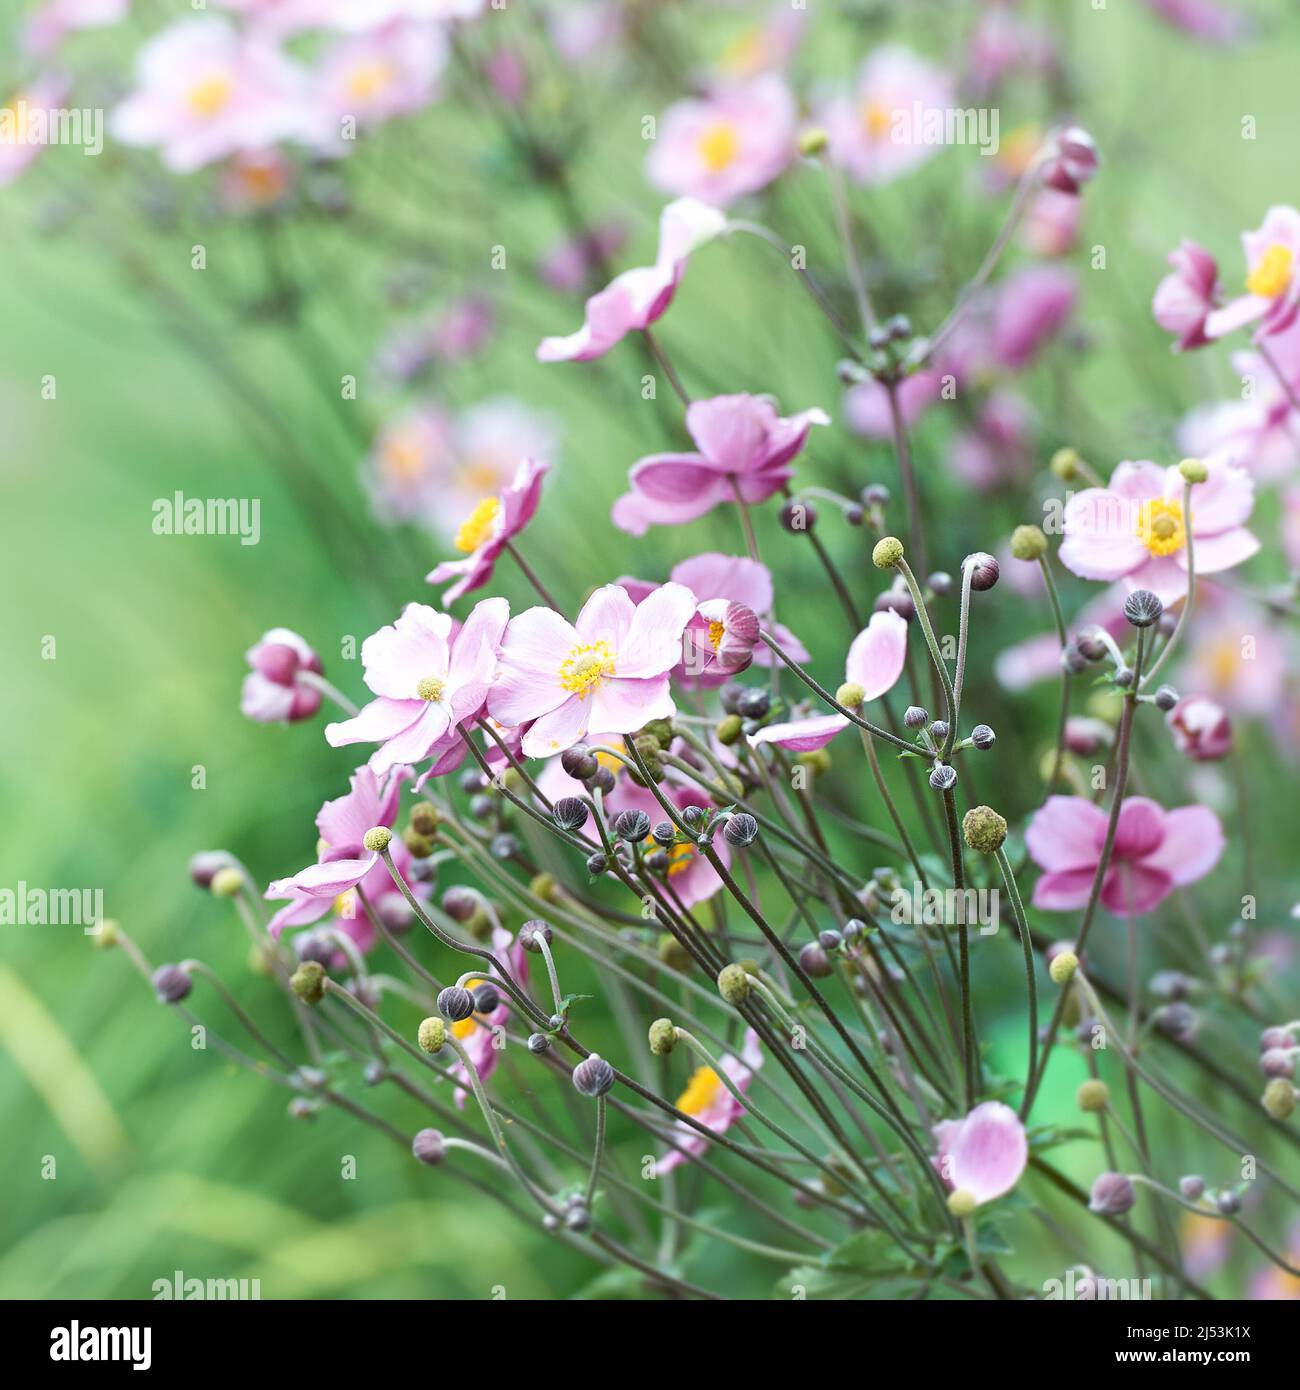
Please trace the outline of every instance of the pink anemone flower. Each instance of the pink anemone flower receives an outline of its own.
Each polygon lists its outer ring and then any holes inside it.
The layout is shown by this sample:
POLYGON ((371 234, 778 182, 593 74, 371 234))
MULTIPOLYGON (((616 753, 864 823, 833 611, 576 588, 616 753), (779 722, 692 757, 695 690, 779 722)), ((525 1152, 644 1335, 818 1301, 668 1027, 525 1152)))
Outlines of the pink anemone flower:
POLYGON ((56 74, 47 74, 37 78, 11 95, 0 107, 0 188, 16 181, 41 155, 46 148, 47 125, 50 119, 49 113, 61 107, 66 101, 70 84, 66 77, 56 74))
MULTIPOLYGON (((1226 844, 1220 822, 1211 809, 1195 804, 1167 811, 1146 797, 1128 797, 1121 807, 1114 846, 1101 890, 1100 903, 1116 915, 1136 915, 1156 908, 1176 888, 1198 880, 1213 870, 1226 844)), ((1032 819, 1026 833, 1026 845, 1034 862, 1046 871, 1035 886, 1033 905, 1046 910, 1067 911, 1085 907, 1101 857, 1109 814, 1085 797, 1051 796, 1032 819)))
POLYGON ((1150 588, 1167 604, 1186 594, 1189 525, 1197 574, 1216 573, 1243 563, 1259 550, 1259 542, 1244 525, 1253 508, 1254 483, 1244 469, 1218 461, 1206 460, 1209 476, 1191 489, 1191 517, 1183 515, 1183 478, 1177 466, 1162 470, 1149 461, 1120 463, 1106 488, 1089 488, 1072 496, 1065 507, 1060 562, 1081 578, 1109 581, 1123 579, 1128 589, 1150 588))
POLYGON ((584 325, 568 337, 547 337, 538 347, 536 355, 539 362, 589 361, 605 354, 632 331, 643 330, 661 318, 670 305, 693 252, 720 234, 727 224, 724 212, 691 198, 681 198, 665 207, 660 219, 658 252, 654 265, 621 272, 607 287, 586 300, 584 325))
POLYGON ((1217 264, 1211 254, 1192 241, 1184 239, 1167 258, 1174 271, 1159 282, 1154 296, 1152 310, 1156 324, 1176 336, 1174 351, 1184 351, 1204 346, 1212 340, 1206 331, 1207 320, 1216 303, 1218 274, 1217 264))
POLYGON ((338 131, 342 120, 351 116, 359 126, 373 126, 426 107, 433 98, 446 55, 446 39, 436 26, 396 23, 365 34, 342 37, 325 52, 316 75, 316 97, 338 131))
POLYGON ((989 1101, 978 1105, 959 1121, 942 1121, 933 1127, 938 1149, 935 1160, 940 1175, 951 1191, 969 1193, 979 1206, 992 1201, 1012 1190, 1022 1176, 1028 1160, 1028 1146, 1024 1127, 1013 1109, 1001 1102, 989 1101))
POLYGON ((693 402, 686 412, 686 427, 700 452, 656 455, 642 459, 629 470, 630 491, 615 502, 612 513, 615 525, 634 535, 642 535, 652 524, 675 525, 699 519, 718 505, 739 498, 751 506, 763 502, 785 486, 793 476, 791 461, 803 448, 811 425, 831 423, 824 411, 814 408, 788 418, 779 417, 770 399, 741 393, 693 402))
POLYGON ((683 631, 697 608, 695 596, 681 584, 668 583, 636 605, 620 585, 606 585, 593 592, 573 625, 551 608, 535 607, 520 614, 508 624, 501 645, 499 667, 489 695, 489 713, 509 727, 536 720, 524 735, 521 746, 526 756, 546 756, 563 751, 583 738, 589 728, 629 734, 653 719, 669 718, 677 711, 670 691, 669 672, 681 660, 683 631))
MULTIPOLYGON (((853 640, 846 659, 845 682, 862 686, 865 703, 878 698, 892 688, 899 678, 905 664, 908 623, 893 609, 874 612, 867 626, 853 640)), ((852 723, 845 716, 835 713, 765 726, 749 737, 750 745, 772 743, 795 752, 812 751, 823 747, 852 723)))
POLYGON ((251 671, 244 681, 241 694, 241 711, 248 717, 263 723, 296 722, 312 717, 320 708, 322 692, 313 685, 299 681, 301 672, 321 674, 323 668, 319 656, 301 636, 286 628, 276 628, 267 632, 245 655, 251 671))
POLYGON ((361 652, 366 684, 376 697, 352 719, 325 726, 326 740, 334 747, 360 742, 377 742, 381 745, 370 758, 370 767, 378 774, 400 764, 415 764, 436 750, 443 751, 461 723, 475 718, 482 709, 492 675, 498 645, 509 617, 509 605, 503 597, 480 601, 451 642, 452 617, 419 603, 408 604, 395 624, 384 627, 364 641, 361 652))
POLYGON ((1300 269, 1296 262, 1300 249, 1300 212, 1289 206, 1276 206, 1269 209, 1257 231, 1243 233, 1242 240, 1247 266, 1246 293, 1208 315, 1205 330, 1209 337, 1217 338, 1253 323, 1258 323, 1256 339, 1283 331, 1295 322, 1300 308, 1300 269))
POLYGON ((716 206, 724 206, 769 184, 789 166, 796 154, 796 106, 782 78, 769 74, 744 83, 729 84, 703 98, 692 98, 675 104, 664 113, 646 166, 650 182, 669 193, 694 197, 716 206))
POLYGON ((426 578, 432 585, 455 579, 444 593, 442 602, 449 603, 489 582, 498 558, 510 543, 531 521, 538 508, 543 478, 550 465, 527 458, 519 464, 512 481, 499 492, 478 502, 458 530, 453 543, 466 558, 441 562, 426 578))
MULTIPOLYGON (((702 1065, 693 1071, 683 1092, 676 1101, 676 1108, 717 1133, 723 1133, 747 1113, 745 1107, 738 1102, 712 1067, 702 1065)), ((719 1059, 722 1070, 744 1096, 756 1071, 762 1066, 763 1058, 758 1037, 752 1029, 747 1029, 740 1057, 728 1054, 719 1059)), ((669 1152, 655 1164, 658 1174, 669 1173, 690 1159, 705 1153, 710 1141, 683 1121, 677 1121, 674 1142, 679 1146, 669 1152)))
POLYGON ((1195 761, 1214 761, 1222 758, 1230 752, 1233 744, 1232 727, 1227 712, 1216 702, 1203 696, 1189 696, 1181 698, 1167 716, 1166 722, 1177 750, 1195 761))

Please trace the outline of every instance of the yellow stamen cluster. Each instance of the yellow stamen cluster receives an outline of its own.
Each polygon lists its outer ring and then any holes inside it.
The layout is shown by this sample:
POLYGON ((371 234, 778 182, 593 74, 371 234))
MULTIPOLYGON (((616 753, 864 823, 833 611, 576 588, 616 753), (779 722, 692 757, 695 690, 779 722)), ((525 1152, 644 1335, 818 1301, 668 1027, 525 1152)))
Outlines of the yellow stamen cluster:
POLYGON ((1139 509, 1135 534, 1151 554, 1158 557, 1168 556, 1181 550, 1186 545, 1186 527, 1181 502, 1165 498, 1155 498, 1142 503, 1139 509))
POLYGON ((191 111, 197 116, 204 118, 211 118, 217 115, 228 105, 234 94, 234 83, 227 74, 217 73, 204 78, 191 87, 187 95, 187 103, 191 111))
POLYGON ((869 137, 879 139, 889 134, 892 123, 892 109, 880 100, 868 99, 861 104, 860 117, 869 137))
POLYGON ((700 136, 697 142, 698 153, 707 170, 711 173, 721 173, 735 161, 740 152, 740 140, 735 125, 728 121, 720 121, 707 128, 700 136))
POLYGON ((418 698, 431 703, 435 703, 441 700, 445 692, 445 682, 441 677, 431 675, 421 679, 417 686, 416 693, 418 698))
POLYGON ((394 482, 403 483, 415 481, 422 472, 422 452, 416 443, 408 436, 398 435, 389 439, 383 446, 381 457, 381 465, 384 472, 394 482))
POLYGON ((1246 286, 1250 293, 1265 298, 1276 298, 1288 288, 1292 278, 1294 257, 1292 251, 1277 243, 1270 245, 1257 266, 1247 277, 1246 286))
POLYGON ((360 64, 352 71, 347 82, 347 92, 350 97, 359 101, 366 101, 374 98, 391 84, 395 75, 391 64, 381 58, 370 62, 360 64))
POLYGON ((701 1067, 694 1071, 690 1078, 686 1088, 676 1101, 676 1108, 686 1114, 697 1116, 714 1103, 723 1087, 723 1083, 717 1073, 711 1067, 701 1067))
POLYGON ((713 620, 709 622, 708 633, 708 640, 713 650, 717 651, 725 634, 725 626, 721 621, 713 620))
POLYGON ((575 646, 559 668, 559 681, 563 688, 583 699, 609 676, 613 675, 615 668, 615 658, 607 642, 601 640, 594 643, 575 646))
POLYGON ((489 539, 501 507, 500 498, 493 496, 480 500, 460 527, 454 539, 456 549, 467 554, 476 550, 489 539))

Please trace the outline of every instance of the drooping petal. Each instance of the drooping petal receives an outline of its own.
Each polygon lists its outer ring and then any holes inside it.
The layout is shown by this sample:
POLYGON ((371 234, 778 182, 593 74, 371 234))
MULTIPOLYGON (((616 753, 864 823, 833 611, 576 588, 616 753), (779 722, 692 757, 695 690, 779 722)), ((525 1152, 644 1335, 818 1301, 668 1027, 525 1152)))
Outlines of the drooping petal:
POLYGON ((867 701, 876 699, 891 689, 902 673, 906 656, 908 624, 896 611, 884 610, 873 614, 866 627, 856 637, 850 647, 846 664, 845 680, 862 686, 867 701))
POLYGON ((378 854, 369 854, 362 858, 340 859, 312 865, 289 878, 275 881, 268 886, 266 897, 280 898, 299 893, 312 897, 331 899, 356 886, 366 875, 378 860, 378 854))
POLYGON ((1021 1178, 1028 1160, 1028 1146, 1024 1128, 1015 1111, 1002 1102, 988 1101, 977 1106, 950 1132, 947 1153, 947 1175, 955 1190, 967 1191, 981 1204, 996 1199, 1011 1190, 1021 1178))
POLYGON ((368 703, 351 719, 329 724, 324 729, 326 740, 333 748, 360 742, 386 742, 420 719, 426 702, 416 699, 391 699, 380 697, 368 703))
POLYGON ((749 743, 754 746, 766 743, 772 743, 792 751, 801 752, 814 751, 823 747, 840 732, 850 726, 851 721, 838 713, 764 726, 748 738, 749 743))

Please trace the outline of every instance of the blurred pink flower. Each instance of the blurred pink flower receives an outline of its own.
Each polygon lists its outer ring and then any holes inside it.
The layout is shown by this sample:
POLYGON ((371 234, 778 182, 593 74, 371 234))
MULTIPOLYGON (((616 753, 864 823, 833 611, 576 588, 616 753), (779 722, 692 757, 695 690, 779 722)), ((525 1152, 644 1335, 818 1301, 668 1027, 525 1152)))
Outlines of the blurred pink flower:
POLYGON ((1122 579, 1130 589, 1147 588, 1168 604, 1187 592, 1187 531, 1190 522, 1197 574, 1217 573, 1244 562, 1259 550, 1259 541, 1244 527, 1253 507, 1254 484, 1242 468, 1207 459, 1208 480, 1191 488, 1191 518, 1183 516, 1183 479, 1177 466, 1163 470, 1150 462, 1122 462, 1113 473, 1108 488, 1090 488, 1069 497, 1063 516, 1064 539, 1058 553, 1062 564, 1082 578, 1109 581, 1122 579))
POLYGON ((19 178, 38 158, 46 147, 50 111, 59 109, 66 99, 70 85, 67 77, 51 73, 38 77, 16 92, 0 108, 0 187, 4 187, 19 178))
POLYGON ((682 657, 682 634, 696 607, 695 596, 681 584, 668 583, 636 605, 620 585, 606 585, 594 591, 573 624, 550 608, 534 607, 511 620, 501 644, 499 668, 489 695, 489 713, 504 725, 515 726, 536 720, 523 736, 522 749, 526 756, 550 756, 575 744, 592 728, 619 733, 634 732, 651 719, 670 718, 675 712, 668 674, 682 657))
POLYGON ((1197 691, 1237 715, 1266 716, 1277 711, 1293 661, 1287 642, 1264 610, 1236 601, 1216 601, 1208 591, 1204 601, 1198 592, 1196 618, 1190 633, 1191 647, 1179 673, 1178 685, 1197 691))
POLYGON ((1028 364, 1043 345, 1059 331, 1073 311, 1078 291, 1076 275, 1065 267, 1047 264, 1019 269, 1000 282, 996 289, 992 309, 992 356, 999 366, 1008 370, 1020 370, 1028 364))
POLYGON ((670 107, 660 119, 658 133, 646 162, 649 182, 669 193, 693 197, 722 208, 744 195, 757 191, 780 175, 796 155, 796 106, 787 86, 778 76, 766 75, 749 82, 721 86, 707 97, 687 99, 670 107))
POLYGON ((1082 214, 1082 202, 1078 197, 1049 188, 1041 188, 1031 198, 1025 212, 1019 236, 1020 243, 1033 254, 1046 257, 1063 256, 1074 247, 1082 214))
POLYGON ((513 480, 496 494, 480 500, 459 527, 454 540, 455 547, 464 554, 465 559, 444 561, 426 576, 427 583, 439 584, 454 580, 442 596, 445 605, 489 582, 497 560, 508 544, 523 531, 537 511, 543 478, 549 468, 549 464, 526 458, 518 466, 513 480))
MULTIPOLYGON (((1100 892, 1100 903, 1116 915, 1137 915, 1154 909, 1177 887, 1197 881, 1215 868, 1226 842, 1217 816, 1207 806, 1191 805, 1167 811, 1146 797, 1127 797, 1121 807, 1114 846, 1100 892)), ((1056 911, 1076 910, 1086 906, 1106 838, 1108 812, 1084 797, 1052 795, 1032 818, 1024 839, 1033 861, 1046 871, 1035 886, 1032 902, 1038 908, 1056 911)))
POLYGON ((1233 740, 1231 725, 1226 711, 1214 701, 1201 696, 1182 697, 1168 714, 1166 722, 1178 750, 1195 761, 1209 761, 1223 758, 1231 749, 1233 740))
POLYGON ((560 292, 576 293, 582 289, 596 270, 620 251, 626 240, 626 228, 620 223, 608 223, 594 229, 580 238, 568 238, 554 246, 544 255, 539 265, 539 273, 545 284, 560 292))
POLYGON ((941 1121, 932 1128, 938 1149, 934 1161, 941 1177, 951 1191, 969 1193, 980 1206, 998 1198, 1015 1188, 1028 1162, 1028 1145, 1024 1128, 1015 1111, 1002 1102, 988 1101, 975 1106, 961 1121, 941 1121))
MULTIPOLYGON (((849 386, 844 399, 844 419, 849 428, 863 436, 876 439, 891 439, 893 434, 893 423, 887 388, 877 380, 872 379, 849 386)), ((897 398, 900 416, 905 426, 910 428, 927 408, 943 397, 945 382, 956 383, 956 374, 940 368, 919 370, 905 377, 897 387, 897 398)))
POLYGON ((717 69, 726 79, 737 80, 755 77, 762 73, 783 70, 798 50, 807 28, 808 14, 806 8, 792 6, 788 0, 776 0, 765 18, 749 25, 728 42, 718 61, 717 69))
POLYGON ((829 424, 829 417, 816 407, 789 418, 779 417, 769 398, 734 394, 691 403, 686 412, 687 429, 699 449, 698 453, 655 455, 638 461, 628 473, 632 490, 615 502, 612 514, 615 525, 634 535, 642 535, 651 525, 678 525, 700 518, 720 504, 739 498, 751 506, 762 502, 781 489, 794 474, 789 462, 803 447, 812 424, 829 424))
POLYGON ((320 707, 322 695, 314 686, 299 682, 299 672, 321 673, 323 668, 319 657, 302 637, 286 628, 276 628, 267 632, 245 655, 252 672, 244 679, 241 696, 241 711, 248 717, 264 723, 297 722, 312 717, 320 707))
MULTIPOLYGON (((732 1095, 715 1070, 708 1066, 700 1066, 692 1072, 685 1090, 677 1099, 676 1108, 716 1133, 723 1133, 748 1112, 732 1095)), ((740 1058, 727 1054, 719 1059, 720 1066, 742 1095, 746 1093, 756 1070, 763 1065, 762 1050, 756 1032, 747 1028, 740 1058)), ((656 1169, 659 1174, 670 1172, 688 1161, 689 1157, 704 1154, 710 1141, 680 1120, 675 1122, 674 1143, 678 1145, 657 1162, 656 1169)))
POLYGON ((602 356, 632 331, 645 329, 658 320, 668 309, 692 253, 722 232, 727 222, 722 211, 690 198, 679 199, 665 207, 660 219, 658 252, 654 265, 623 271, 604 289, 586 300, 584 326, 567 337, 548 337, 541 342, 536 355, 540 362, 585 361, 602 356))
POLYGON ((26 51, 42 59, 48 58, 69 34, 79 30, 111 26, 125 18, 129 9, 129 0, 44 0, 25 20, 21 40, 26 51))
POLYGON ((951 462, 954 474, 976 489, 985 490, 1023 480, 1032 463, 1032 419, 1029 406, 1022 397, 1012 391, 991 391, 979 405, 970 428, 960 430, 953 438, 951 446, 951 462))
MULTIPOLYGON (((339 38, 324 52, 315 75, 315 97, 329 117, 332 132, 337 138, 342 122, 350 117, 361 127, 372 126, 421 109, 432 101, 446 57, 447 43, 440 30, 431 25, 395 23, 366 33, 339 38)), ((344 138, 336 147, 341 151, 349 149, 351 141, 344 138)))
POLYGON ((1167 258, 1175 271, 1161 280, 1155 292, 1152 309, 1157 325, 1178 337, 1173 349, 1182 351, 1203 346, 1212 341, 1205 333, 1206 321, 1216 302, 1218 270, 1214 258, 1196 243, 1185 239, 1167 258))
POLYGON ((1293 207, 1282 205, 1269 208, 1259 229, 1241 235, 1247 266, 1246 293, 1210 313, 1204 330, 1210 338, 1217 338, 1253 323, 1257 323, 1256 340, 1283 331, 1294 323, 1300 310, 1300 279, 1297 275, 1296 257, 1300 254, 1300 213, 1293 207))
POLYGON ((1245 14, 1215 0, 1145 0, 1147 7, 1160 18, 1191 36, 1211 44, 1230 44, 1250 35, 1254 22, 1245 14))

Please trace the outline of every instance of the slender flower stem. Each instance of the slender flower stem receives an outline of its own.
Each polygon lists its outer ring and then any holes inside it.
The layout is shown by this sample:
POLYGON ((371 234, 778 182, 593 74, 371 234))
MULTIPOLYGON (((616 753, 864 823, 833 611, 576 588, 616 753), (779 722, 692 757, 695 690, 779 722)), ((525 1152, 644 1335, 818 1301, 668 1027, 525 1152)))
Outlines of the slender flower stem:
POLYGON ((898 381, 888 379, 883 382, 889 407, 894 448, 903 488, 908 521, 908 545, 912 548, 923 571, 929 572, 923 525, 920 492, 913 464, 907 430, 898 395, 898 381))
POLYGON ((1038 1002, 1033 947, 1023 905, 1013 869, 1004 848, 999 846, 996 856, 1005 886, 1012 905, 1014 924, 1020 937, 1024 961, 1028 1007, 1028 1056, 1025 1087, 1027 1093, 1037 1069, 1038 1029, 1038 1002))
POLYGON ((869 336, 877 327, 877 320, 854 244, 846 190, 839 168, 825 153, 820 162, 826 177, 834 217, 848 274, 864 332, 869 336))
POLYGON ((669 358, 650 329, 646 328, 640 331, 655 360, 663 371, 670 385, 683 405, 689 408, 691 400, 669 358))
POLYGON ((350 717, 355 717, 359 712, 358 707, 329 681, 318 673, 307 670, 299 670, 295 677, 296 683, 316 690, 328 698, 350 717))
POLYGON ((507 539, 504 543, 504 548, 511 556, 527 581, 542 600, 544 605, 563 615, 563 611, 513 541, 507 539))
POLYGON ((606 1097, 602 1095, 597 1097, 596 1112, 596 1129, 591 1167, 585 1191, 585 1205, 589 1211, 594 1201, 605 1145, 606 1125, 606 1097))
POLYGON ((945 700, 945 714, 951 738, 956 732, 956 699, 952 680, 935 635, 924 598, 917 580, 905 558, 900 557, 897 566, 909 589, 920 625, 935 669, 942 683, 945 700))
POLYGON ((543 934, 539 932, 534 935, 533 939, 544 958, 550 983, 556 1015, 562 1014, 564 1010, 563 1003, 563 998, 558 979, 558 975, 551 950, 543 934))

